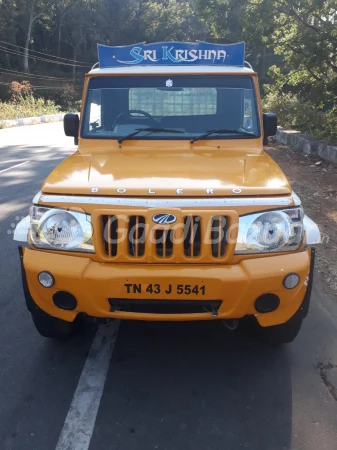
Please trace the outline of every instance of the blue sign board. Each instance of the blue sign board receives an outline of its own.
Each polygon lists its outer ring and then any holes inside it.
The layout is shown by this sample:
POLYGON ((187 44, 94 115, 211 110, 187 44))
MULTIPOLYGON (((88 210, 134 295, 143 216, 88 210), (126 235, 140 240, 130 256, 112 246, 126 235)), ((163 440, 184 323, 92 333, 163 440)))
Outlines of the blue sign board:
POLYGON ((100 68, 106 68, 139 65, 171 65, 182 66, 199 65, 244 66, 245 42, 233 44, 215 44, 204 42, 191 43, 175 42, 164 42, 160 43, 145 44, 143 43, 126 46, 116 47, 105 46, 98 43, 98 48, 99 64, 100 68))

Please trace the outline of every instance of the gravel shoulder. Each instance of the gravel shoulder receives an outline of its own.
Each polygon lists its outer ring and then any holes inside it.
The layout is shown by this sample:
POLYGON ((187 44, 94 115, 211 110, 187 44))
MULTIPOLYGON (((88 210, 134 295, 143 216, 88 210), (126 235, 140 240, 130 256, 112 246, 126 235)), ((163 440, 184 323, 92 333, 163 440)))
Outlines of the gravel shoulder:
POLYGON ((323 243, 317 246, 317 250, 316 267, 322 278, 327 291, 337 299, 337 238, 336 234, 337 226, 337 165, 330 164, 314 156, 300 154, 294 151, 291 147, 279 144, 271 143, 265 149, 268 154, 278 163, 287 176, 294 190, 300 197, 306 214, 312 218, 319 226, 323 239, 323 243))

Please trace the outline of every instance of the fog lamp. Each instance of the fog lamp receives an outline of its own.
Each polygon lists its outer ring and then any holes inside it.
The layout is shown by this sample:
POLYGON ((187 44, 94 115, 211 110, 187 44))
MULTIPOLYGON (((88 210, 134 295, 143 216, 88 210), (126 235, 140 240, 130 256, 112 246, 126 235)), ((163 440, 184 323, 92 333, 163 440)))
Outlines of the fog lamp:
POLYGON ((77 301, 75 297, 71 294, 69 292, 63 291, 57 291, 53 296, 53 301, 56 306, 61 309, 70 311, 75 309, 77 306, 77 301))
POLYGON ((43 271, 39 273, 38 278, 39 281, 42 286, 48 288, 52 287, 54 284, 54 279, 52 275, 47 271, 43 271))
POLYGON ((289 273, 284 279, 283 283, 285 288, 289 289, 293 289, 294 288, 299 284, 300 278, 296 273, 289 273))
POLYGON ((274 294, 270 293, 266 293, 257 298, 254 305, 257 312, 262 313, 267 313, 275 311, 279 306, 280 304, 280 300, 278 296, 274 294))

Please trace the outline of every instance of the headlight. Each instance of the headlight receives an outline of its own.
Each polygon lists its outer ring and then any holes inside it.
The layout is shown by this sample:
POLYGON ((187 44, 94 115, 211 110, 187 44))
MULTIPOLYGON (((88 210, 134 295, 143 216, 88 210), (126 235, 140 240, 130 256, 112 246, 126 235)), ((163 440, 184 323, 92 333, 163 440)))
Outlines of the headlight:
POLYGON ((303 237, 303 212, 301 207, 289 209, 281 211, 271 211, 243 216, 239 220, 239 229, 237 242, 235 252, 237 254, 243 254, 267 252, 271 252, 292 251, 298 249, 301 244, 303 237))
POLYGON ((53 209, 36 206, 32 206, 30 210, 31 225, 30 230, 31 240, 34 246, 41 248, 51 248, 61 250, 66 250, 88 252, 94 252, 92 240, 92 236, 91 217, 86 214, 77 212, 58 209, 53 209))

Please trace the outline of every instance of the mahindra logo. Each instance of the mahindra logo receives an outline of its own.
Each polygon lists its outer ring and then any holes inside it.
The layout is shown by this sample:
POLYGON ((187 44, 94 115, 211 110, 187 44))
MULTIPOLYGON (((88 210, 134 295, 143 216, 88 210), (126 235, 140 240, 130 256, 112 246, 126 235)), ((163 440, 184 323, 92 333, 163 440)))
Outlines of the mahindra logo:
POLYGON ((173 214, 165 213, 161 213, 154 215, 152 218, 153 222, 157 223, 158 224, 163 224, 165 225, 174 223, 177 219, 173 214))

